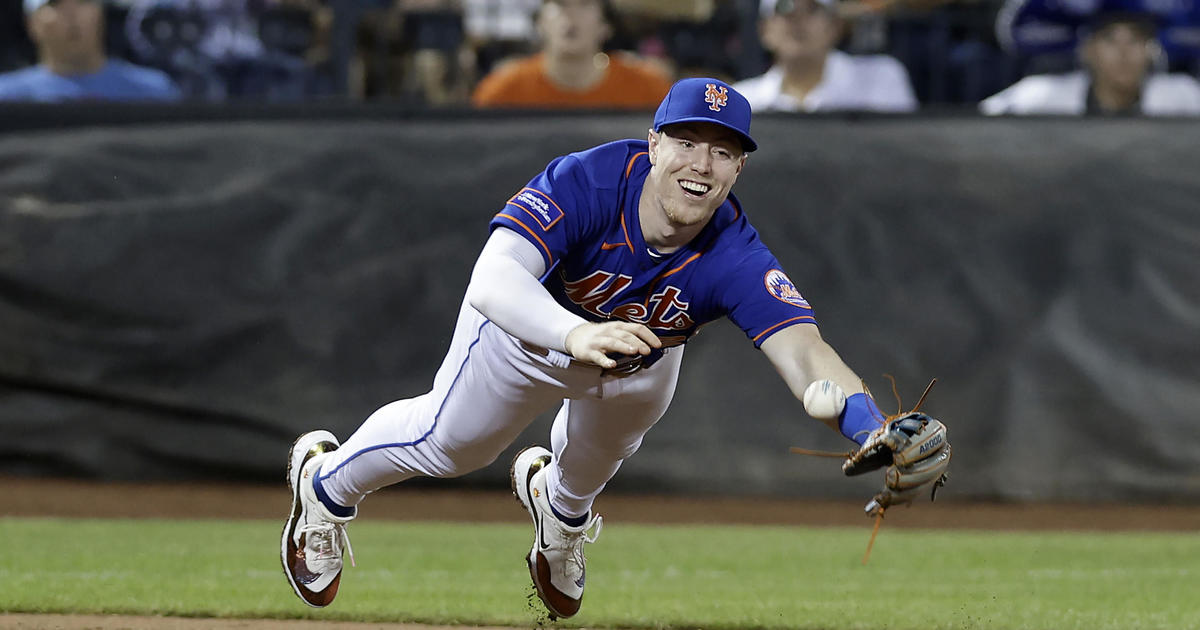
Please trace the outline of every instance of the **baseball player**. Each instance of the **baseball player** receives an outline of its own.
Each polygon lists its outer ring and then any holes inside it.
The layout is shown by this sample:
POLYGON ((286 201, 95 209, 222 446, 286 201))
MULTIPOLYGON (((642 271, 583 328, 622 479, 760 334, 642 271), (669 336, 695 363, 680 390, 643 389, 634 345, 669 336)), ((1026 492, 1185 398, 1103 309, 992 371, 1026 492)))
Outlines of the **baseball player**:
POLYGON ((534 541, 527 560, 535 589, 552 616, 569 617, 579 610, 585 584, 584 543, 596 541, 602 519, 590 511, 594 500, 671 402, 686 344, 703 324, 727 315, 760 348, 798 398, 817 379, 831 379, 849 395, 841 415, 826 422, 859 444, 870 465, 903 441, 881 428, 881 417, 856 375, 820 337, 812 309, 761 240, 731 190, 756 144, 750 133, 751 111, 747 99, 717 79, 695 78, 675 83, 657 110, 646 140, 621 140, 557 158, 508 200, 491 221, 491 234, 476 262, 447 355, 428 394, 390 403, 375 411, 343 445, 329 431, 306 432, 292 447, 288 467, 294 505, 280 540, 283 567, 294 592, 311 607, 327 606, 337 594, 348 540, 345 529, 366 493, 416 476, 453 477, 484 467, 496 459, 540 412, 558 405, 548 449, 533 446, 518 453, 511 467, 513 490, 534 522, 534 541))

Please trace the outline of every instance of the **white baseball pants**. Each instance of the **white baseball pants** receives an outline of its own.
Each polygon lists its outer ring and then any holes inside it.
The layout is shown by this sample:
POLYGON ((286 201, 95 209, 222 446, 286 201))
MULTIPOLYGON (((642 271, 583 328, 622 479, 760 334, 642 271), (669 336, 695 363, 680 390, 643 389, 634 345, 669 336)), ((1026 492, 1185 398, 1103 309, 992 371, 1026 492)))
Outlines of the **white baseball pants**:
POLYGON ((561 403, 551 431, 551 447, 555 457, 547 480, 551 504, 564 516, 583 516, 625 459, 638 449, 645 434, 664 414, 673 396, 684 346, 673 347, 652 366, 625 376, 603 374, 600 368, 576 362, 564 353, 528 346, 499 328, 464 301, 449 350, 435 378, 432 391, 417 397, 393 402, 377 410, 323 463, 319 480, 331 500, 346 507, 356 506, 369 492, 420 475, 443 478, 462 475, 492 463, 542 411, 561 403))

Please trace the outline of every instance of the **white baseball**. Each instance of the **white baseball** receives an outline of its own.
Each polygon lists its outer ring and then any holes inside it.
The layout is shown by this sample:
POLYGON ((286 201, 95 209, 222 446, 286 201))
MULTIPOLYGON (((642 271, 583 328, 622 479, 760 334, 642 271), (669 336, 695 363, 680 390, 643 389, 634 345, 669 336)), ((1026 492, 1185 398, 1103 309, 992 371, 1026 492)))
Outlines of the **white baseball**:
POLYGON ((803 400, 804 407, 807 413, 812 417, 819 420, 837 419, 845 407, 846 395, 842 388, 832 381, 827 379, 812 382, 805 390, 803 400))

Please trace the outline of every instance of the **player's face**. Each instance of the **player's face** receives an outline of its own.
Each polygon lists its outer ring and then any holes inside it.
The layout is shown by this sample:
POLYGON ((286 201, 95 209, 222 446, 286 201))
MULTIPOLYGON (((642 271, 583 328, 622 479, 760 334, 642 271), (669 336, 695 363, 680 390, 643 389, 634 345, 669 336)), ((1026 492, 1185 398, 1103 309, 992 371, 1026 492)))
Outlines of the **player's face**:
POLYGON ((45 55, 53 57, 57 60, 80 64, 85 64, 103 54, 103 11, 99 2, 92 0, 52 0, 29 15, 28 23, 31 36, 45 55))
POLYGON ((696 122, 666 126, 659 133, 649 131, 649 156, 652 166, 643 194, 651 194, 669 223, 677 228, 705 223, 725 200, 742 169, 746 158, 737 135, 727 128, 712 123, 696 122))
POLYGON ((543 48, 548 55, 563 56, 574 56, 593 55, 602 51, 602 45, 612 32, 605 18, 602 6, 599 0, 555 0, 544 2, 538 17, 538 29, 543 41, 543 48))
POLYGON ((1138 90, 1150 68, 1151 58, 1151 40, 1149 32, 1133 24, 1116 22, 1098 31, 1088 38, 1083 51, 1084 61, 1098 82, 1104 82, 1115 88, 1130 91, 1138 90))

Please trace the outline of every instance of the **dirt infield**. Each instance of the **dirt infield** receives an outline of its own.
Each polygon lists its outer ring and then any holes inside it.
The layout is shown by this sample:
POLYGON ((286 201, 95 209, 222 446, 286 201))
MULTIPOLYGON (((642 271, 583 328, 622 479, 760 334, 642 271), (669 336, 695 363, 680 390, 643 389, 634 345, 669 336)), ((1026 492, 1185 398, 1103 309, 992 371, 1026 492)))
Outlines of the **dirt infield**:
MULTIPOLYGON (((284 519, 291 496, 284 486, 149 483, 143 484, 0 478, 4 496, 0 516, 45 516, 75 518, 171 518, 284 519)), ((914 509, 898 509, 888 513, 888 527, 1021 530, 1200 531, 1200 506, 989 503, 941 501, 914 509)), ((834 526, 868 526, 860 502, 766 498, 627 496, 605 494, 595 506, 609 521, 670 524, 695 523, 834 526)), ((279 620, 199 619, 124 616, 0 614, 0 628, 74 630, 279 630, 459 630, 442 626, 279 620)), ((527 522, 527 517, 506 490, 443 491, 394 487, 376 493, 362 505, 360 515, 367 519, 444 520, 470 522, 527 522)))
MULTIPOLYGON (((146 483, 111 483, 13 478, 0 478, 4 496, 0 516, 47 516, 77 518, 176 518, 283 519, 289 509, 290 495, 285 486, 146 483)), ((888 527, 1018 530, 1085 530, 1192 531, 1200 529, 1200 505, 1163 505, 986 503, 941 500, 909 509, 898 508, 888 512, 888 527)), ((599 498, 595 508, 611 521, 668 524, 699 523, 835 526, 865 526, 869 523, 862 512, 863 501, 843 501, 767 498, 632 496, 608 493, 599 498)), ((444 520, 468 522, 525 522, 527 517, 506 490, 428 490, 397 486, 375 493, 360 506, 362 518, 402 520, 444 520)))
MULTIPOLYGON (((462 630, 461 626, 433 626, 425 625, 285 620, 196 619, 172 617, 147 617, 112 615, 58 615, 0 614, 0 628, 28 630, 462 630)), ((472 630, 513 630, 510 628, 482 627, 471 626, 472 630)))

